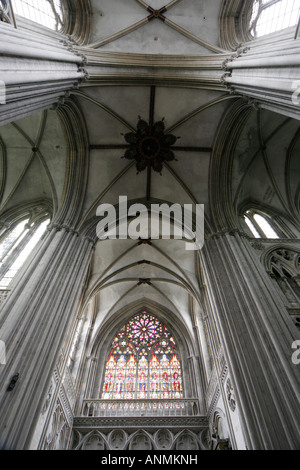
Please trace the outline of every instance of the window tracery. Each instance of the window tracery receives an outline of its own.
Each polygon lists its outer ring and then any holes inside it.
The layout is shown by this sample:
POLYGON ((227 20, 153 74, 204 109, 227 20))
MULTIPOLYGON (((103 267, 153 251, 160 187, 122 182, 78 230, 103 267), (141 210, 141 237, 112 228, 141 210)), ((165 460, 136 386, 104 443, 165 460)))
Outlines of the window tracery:
POLYGON ((5 23, 12 24, 15 26, 16 26, 14 17, 11 5, 11 0, 0 0, 0 21, 4 22, 5 23))
POLYGON ((259 37, 297 25, 299 20, 300 10, 300 0, 254 0, 253 4, 252 17, 250 23, 250 32, 255 37, 259 37))
POLYGON ((31 220, 30 217, 14 224, 9 228, 4 228, 4 229, 0 237, 0 289, 4 290, 8 288, 17 273, 23 265, 45 232, 50 220, 48 215, 43 214, 43 215, 35 220, 31 220))
POLYGON ((248 210, 244 215, 244 220, 250 230, 255 238, 259 238, 278 239, 280 238, 278 234, 274 229, 269 218, 265 214, 259 213, 254 210, 248 210))
POLYGON ((62 27, 64 23, 63 16, 63 11, 61 3, 61 0, 11 0, 14 12, 16 14, 40 24, 54 30, 59 31, 62 27))
POLYGON ((296 326, 300 329, 300 257, 300 253, 292 249, 288 250, 289 249, 280 248, 271 253, 269 261, 269 272, 271 276, 276 282, 284 296, 288 310, 296 326))
POLYGON ((297 250, 281 247, 274 250, 263 256, 262 260, 267 272, 279 289, 278 290, 289 314, 290 318, 296 326, 296 327, 300 329, 300 254, 297 250))
POLYGON ((101 399, 174 399, 183 397, 183 392, 181 366, 177 353, 175 340, 166 327, 155 317, 146 312, 142 313, 133 317, 118 333, 112 343, 109 358, 107 359, 101 399))

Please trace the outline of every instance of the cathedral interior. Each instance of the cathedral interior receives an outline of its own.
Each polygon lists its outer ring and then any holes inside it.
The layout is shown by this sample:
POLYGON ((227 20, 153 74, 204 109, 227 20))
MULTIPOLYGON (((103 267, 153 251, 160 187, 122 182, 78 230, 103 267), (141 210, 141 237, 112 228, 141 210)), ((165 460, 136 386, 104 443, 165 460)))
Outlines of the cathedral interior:
POLYGON ((299 373, 300 345, 300 0, 0 0, 0 448, 4 450, 157 450, 161 451, 240 450, 295 450, 300 448, 299 373), (192 242, 187 233, 176 237, 176 214, 170 210, 171 236, 152 236, 141 229, 149 225, 152 206, 191 207, 193 227, 197 207, 204 207, 202 249, 188 249, 192 242), (103 205, 115 211, 118 235, 135 228, 136 236, 101 237, 98 229, 103 205), (121 214, 122 199, 132 210, 125 219, 121 214))

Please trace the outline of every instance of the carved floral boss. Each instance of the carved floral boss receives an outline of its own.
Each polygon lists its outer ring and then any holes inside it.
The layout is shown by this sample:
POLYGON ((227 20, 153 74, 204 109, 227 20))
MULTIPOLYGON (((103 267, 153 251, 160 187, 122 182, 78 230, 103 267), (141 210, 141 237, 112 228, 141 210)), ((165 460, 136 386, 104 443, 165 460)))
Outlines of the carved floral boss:
POLYGON ((175 156, 171 148, 179 138, 171 134, 165 134, 165 129, 164 120, 155 123, 151 126, 139 116, 139 120, 137 124, 137 128, 136 132, 131 132, 124 135, 124 137, 129 146, 122 158, 125 158, 131 160, 136 160, 136 166, 138 173, 143 171, 148 167, 152 168, 155 171, 161 173, 164 162, 168 162, 176 160, 175 156))

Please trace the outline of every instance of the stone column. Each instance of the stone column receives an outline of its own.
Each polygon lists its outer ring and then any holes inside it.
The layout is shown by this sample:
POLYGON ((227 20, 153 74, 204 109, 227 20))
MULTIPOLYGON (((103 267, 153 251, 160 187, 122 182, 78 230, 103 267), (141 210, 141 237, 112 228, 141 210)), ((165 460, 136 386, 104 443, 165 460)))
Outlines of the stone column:
POLYGON ((242 95, 248 98, 261 107, 300 120, 300 42, 299 38, 295 39, 294 33, 284 31, 273 35, 269 35, 263 38, 257 39, 245 44, 229 59, 225 60, 224 65, 225 73, 222 79, 223 83, 234 93, 242 95))
POLYGON ((52 228, 33 258, 23 277, 7 299, 0 314, 0 338, 6 344, 7 364, 0 367, 0 412, 1 418, 0 449, 28 449, 51 381, 51 377, 69 327, 71 327, 87 273, 93 249, 93 243, 88 239, 83 238, 75 232, 64 228, 60 230, 52 228), (14 374, 19 374, 19 378, 12 391, 7 390, 14 374))
POLYGON ((0 116, 0 125, 25 117, 33 113, 52 107, 86 76, 83 66, 86 58, 74 51, 70 41, 62 35, 58 34, 47 35, 43 33, 22 29, 17 29, 8 23, 0 22, 0 83, 1 87, 0 116))
POLYGON ((264 269, 260 264, 248 239, 237 232, 224 232, 213 236, 207 241, 201 255, 203 260, 208 296, 212 296, 216 301, 210 312, 217 327, 228 366, 241 419, 246 445, 249 450, 297 449, 299 445, 299 424, 300 420, 299 403, 299 372, 292 362, 292 344, 298 333, 292 322, 288 321, 288 315, 281 299, 264 269))

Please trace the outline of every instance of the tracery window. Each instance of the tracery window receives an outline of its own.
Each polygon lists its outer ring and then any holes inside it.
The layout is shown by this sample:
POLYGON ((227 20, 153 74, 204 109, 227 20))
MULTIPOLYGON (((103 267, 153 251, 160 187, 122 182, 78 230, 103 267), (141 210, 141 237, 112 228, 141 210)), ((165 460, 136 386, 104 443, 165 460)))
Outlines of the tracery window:
POLYGON ((181 366, 177 353, 175 340, 166 327, 154 316, 144 311, 131 319, 118 333, 112 343, 110 353, 107 359, 101 399, 174 399, 183 397, 183 390, 181 366))
POLYGON ((63 24, 63 15, 61 3, 61 0, 11 0, 14 12, 16 14, 40 24, 54 30, 60 30, 63 24))
POLYGON ((0 289, 7 289, 15 276, 27 259, 43 235, 49 223, 49 217, 42 217, 33 222, 28 218, 16 224, 11 228, 3 232, 0 238, 0 289))
POLYGON ((268 217, 261 213, 259 213, 253 210, 248 210, 244 215, 244 220, 250 230, 255 238, 261 238, 276 239, 280 238, 279 236, 272 226, 270 222, 268 217))
POLYGON ((252 17, 250 23, 250 31, 254 37, 259 37, 297 25, 299 20, 300 10, 300 0, 254 0, 253 5, 252 17))
POLYGON ((286 305, 293 320, 297 327, 300 328, 300 319, 299 315, 300 299, 300 254, 297 250, 281 248, 273 251, 270 255, 268 263, 268 271, 271 277, 274 279, 284 295, 286 305))
POLYGON ((12 24, 15 26, 15 21, 14 17, 12 13, 12 9, 10 0, 0 0, 0 21, 7 23, 12 24))

